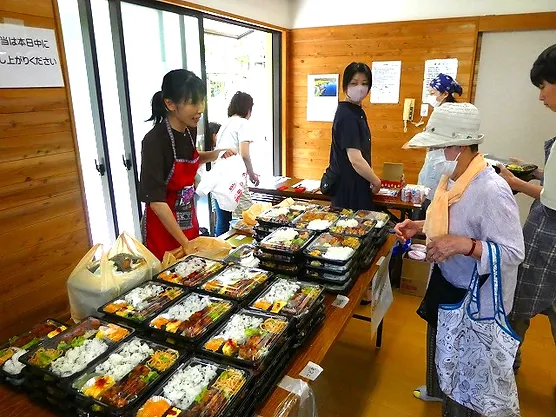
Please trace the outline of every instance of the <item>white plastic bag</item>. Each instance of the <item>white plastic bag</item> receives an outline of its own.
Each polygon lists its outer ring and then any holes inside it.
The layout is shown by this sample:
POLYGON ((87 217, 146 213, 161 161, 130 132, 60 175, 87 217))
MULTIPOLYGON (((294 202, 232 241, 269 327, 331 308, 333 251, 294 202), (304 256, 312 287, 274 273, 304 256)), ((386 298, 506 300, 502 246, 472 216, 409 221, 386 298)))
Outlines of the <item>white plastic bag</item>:
POLYGON ((67 284, 72 319, 77 322, 91 315, 97 315, 97 309, 104 304, 123 293, 148 280, 161 270, 161 264, 148 249, 126 232, 118 237, 111 249, 107 253, 101 244, 95 245, 82 259, 69 276, 67 284))
POLYGON ((236 155, 229 158, 223 159, 219 159, 212 169, 203 175, 196 191, 200 196, 205 196, 211 193, 217 201, 219 206, 223 210, 233 212, 236 208, 242 195, 247 182, 247 177, 245 165, 241 156, 236 155))
POLYGON ((280 404, 276 409, 273 417, 318 417, 315 397, 313 392, 309 385, 304 381, 300 379, 295 379, 286 375, 280 382, 278 386, 290 393, 280 404))
POLYGON ((119 289, 115 282, 115 279, 108 266, 108 258, 101 243, 92 247, 74 269, 71 274, 67 282, 67 286, 71 312, 71 316, 74 321, 78 322, 90 315, 95 315, 97 312, 97 308, 119 295, 119 289))

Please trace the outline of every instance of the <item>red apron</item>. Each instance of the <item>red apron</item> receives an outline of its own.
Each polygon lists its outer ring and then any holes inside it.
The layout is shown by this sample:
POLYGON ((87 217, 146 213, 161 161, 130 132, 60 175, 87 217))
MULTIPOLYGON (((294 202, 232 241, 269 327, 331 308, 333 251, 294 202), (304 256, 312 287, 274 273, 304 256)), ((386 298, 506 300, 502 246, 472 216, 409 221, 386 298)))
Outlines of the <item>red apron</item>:
MULTIPOLYGON (((176 155, 175 138, 167 118, 165 122, 171 142, 174 158, 174 163, 166 182, 166 202, 169 206, 185 236, 190 240, 194 239, 199 236, 199 225, 195 210, 194 199, 195 193, 194 182, 199 166, 199 156, 189 130, 187 131, 193 146, 193 160, 178 159, 176 155)), ((143 239, 147 247, 158 259, 162 260, 165 252, 178 248, 181 244, 171 236, 149 205, 147 205, 143 219, 143 239)))

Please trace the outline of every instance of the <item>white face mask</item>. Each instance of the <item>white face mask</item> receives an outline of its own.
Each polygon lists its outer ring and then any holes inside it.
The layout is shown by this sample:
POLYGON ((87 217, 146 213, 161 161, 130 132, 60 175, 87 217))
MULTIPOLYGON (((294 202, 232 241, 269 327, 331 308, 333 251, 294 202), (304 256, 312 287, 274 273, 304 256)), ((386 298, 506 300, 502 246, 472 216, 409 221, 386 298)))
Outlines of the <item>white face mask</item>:
POLYGON ((451 161, 447 160, 445 154, 445 149, 436 149, 438 150, 429 151, 428 154, 431 163, 435 171, 447 176, 450 177, 452 176, 456 169, 459 157, 461 155, 461 151, 457 156, 455 160, 451 161))
POLYGON ((363 100, 368 93, 369 91, 369 87, 365 85, 349 85, 347 89, 347 95, 348 97, 352 102, 359 103, 363 100))
POLYGON ((432 95, 429 95, 427 99, 428 104, 435 108, 440 106, 442 104, 441 102, 437 100, 436 96, 432 95))

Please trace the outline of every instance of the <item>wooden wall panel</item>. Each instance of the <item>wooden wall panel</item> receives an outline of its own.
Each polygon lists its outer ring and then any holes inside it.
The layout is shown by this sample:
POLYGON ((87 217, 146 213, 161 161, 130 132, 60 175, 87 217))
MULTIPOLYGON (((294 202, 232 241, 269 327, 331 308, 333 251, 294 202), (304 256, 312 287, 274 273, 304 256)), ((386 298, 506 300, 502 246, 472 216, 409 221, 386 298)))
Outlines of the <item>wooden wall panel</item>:
POLYGON ((407 133, 403 132, 402 112, 404 98, 416 98, 416 122, 419 118, 418 113, 420 108, 422 84, 425 60, 439 58, 459 58, 458 80, 464 87, 463 100, 469 100, 470 88, 473 77, 475 50, 477 42, 477 18, 453 19, 301 29, 291 31, 288 80, 288 113, 289 117, 287 142, 288 146, 288 175, 306 178, 319 179, 328 163, 331 138, 331 123, 306 122, 307 90, 307 75, 322 73, 341 73, 350 62, 361 61, 370 64, 374 61, 402 60, 402 78, 399 104, 371 104, 367 99, 364 105, 372 131, 372 164, 380 174, 384 162, 403 162, 408 181, 415 182, 423 159, 423 151, 402 151, 401 146, 422 128, 410 127, 407 133))
MULTIPOLYGON (((0 270, 4 271, 0 279, 0 341, 30 327, 37 322, 48 317, 67 318, 69 310, 65 284, 70 272, 90 246, 90 241, 70 108, 69 92, 68 88, 34 88, 30 89, 0 89, 0 270)), ((68 84, 56 0, 2 0, 0 4, 0 21, 4 18, 18 19, 28 26, 56 29, 58 44, 66 85, 68 84)))

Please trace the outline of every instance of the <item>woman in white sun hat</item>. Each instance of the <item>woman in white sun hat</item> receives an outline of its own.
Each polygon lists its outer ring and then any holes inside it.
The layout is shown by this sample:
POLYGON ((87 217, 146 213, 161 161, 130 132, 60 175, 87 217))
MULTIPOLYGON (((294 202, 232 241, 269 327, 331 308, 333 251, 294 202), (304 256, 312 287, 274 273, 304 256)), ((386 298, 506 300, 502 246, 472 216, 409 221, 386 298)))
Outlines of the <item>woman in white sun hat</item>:
MULTIPOLYGON (((511 311, 516 283, 518 267, 524 258, 524 244, 517 205, 511 190, 506 182, 497 175, 493 168, 488 167, 477 146, 485 140, 480 132, 480 113, 474 105, 467 103, 446 103, 433 112, 424 132, 418 134, 406 145, 410 148, 436 148, 440 161, 436 167, 444 172, 424 222, 407 220, 394 227, 398 238, 404 242, 422 231, 427 235, 427 260, 434 264, 426 294, 417 313, 428 322, 427 339, 427 385, 417 389, 413 394, 418 398, 431 401, 443 401, 443 417, 477 416, 474 412, 444 396, 440 389, 435 365, 436 333, 438 322, 438 305, 443 304, 454 304, 460 302, 466 294, 476 265, 481 276, 480 285, 485 283, 490 273, 490 266, 487 242, 494 242, 500 246, 503 301, 506 313, 511 311)), ((492 314, 492 298, 490 285, 482 285, 480 298, 490 302, 481 303, 481 313, 492 314)))

